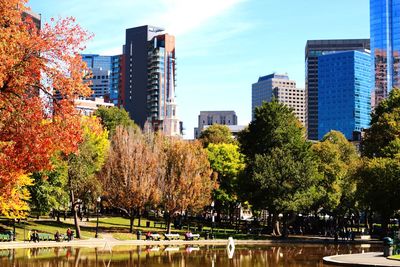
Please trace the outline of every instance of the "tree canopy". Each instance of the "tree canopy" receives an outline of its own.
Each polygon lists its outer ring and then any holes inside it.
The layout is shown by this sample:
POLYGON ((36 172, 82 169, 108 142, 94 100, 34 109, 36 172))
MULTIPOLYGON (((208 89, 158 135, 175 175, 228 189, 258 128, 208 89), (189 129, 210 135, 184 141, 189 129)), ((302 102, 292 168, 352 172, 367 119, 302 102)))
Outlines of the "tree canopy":
POLYGON ((372 114, 371 123, 371 127, 365 131, 365 136, 362 142, 362 154, 370 158, 375 157, 393 157, 398 156, 400 149, 400 89, 394 88, 390 93, 388 98, 380 102, 372 114))
POLYGON ((234 143, 235 141, 233 138, 229 128, 225 125, 215 124, 210 126, 201 132, 199 139, 202 143, 204 147, 206 147, 211 143, 215 144, 224 143, 228 144, 230 143, 234 143))
POLYGON ((140 131, 139 127, 135 124, 133 120, 131 120, 129 114, 124 108, 114 107, 101 107, 95 111, 93 115, 99 117, 104 128, 108 130, 110 136, 112 136, 115 132, 116 127, 118 126, 122 126, 127 128, 132 127, 137 131, 140 131))
POLYGON ((83 42, 88 39, 89 35, 77 25, 73 19, 69 18, 44 24, 39 31, 29 16, 22 15, 27 9, 25 0, 0 0, 0 134, 0 213, 7 214, 13 217, 12 211, 18 207, 22 210, 28 210, 26 202, 20 200, 30 198, 26 191, 20 194, 15 192, 32 182, 28 174, 51 168, 51 158, 54 153, 60 150, 69 153, 77 151, 82 135, 78 115, 73 106, 73 100, 78 96, 87 96, 91 94, 90 88, 83 81, 85 67, 79 54, 84 48, 83 42), (60 97, 55 97, 55 90, 60 97))

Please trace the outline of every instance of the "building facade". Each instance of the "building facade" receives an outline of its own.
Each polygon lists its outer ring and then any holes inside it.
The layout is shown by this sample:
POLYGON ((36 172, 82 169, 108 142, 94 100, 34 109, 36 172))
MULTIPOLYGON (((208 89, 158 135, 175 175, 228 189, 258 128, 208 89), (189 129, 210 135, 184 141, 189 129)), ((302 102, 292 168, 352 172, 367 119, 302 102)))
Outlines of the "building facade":
MULTIPOLYGON (((194 136, 196 139, 200 137, 201 132, 209 126, 216 124, 231 126, 235 126, 237 125, 237 116, 235 112, 236 111, 201 111, 199 116, 198 117, 198 127, 194 128, 194 136)), ((236 130, 237 129, 233 127, 232 130, 236 130)))
POLYGON ((296 81, 289 79, 288 75, 270 74, 259 78, 257 83, 252 84, 252 117, 254 120, 254 112, 256 107, 261 106, 263 101, 270 102, 274 98, 279 102, 284 104, 293 109, 293 111, 301 123, 305 126, 306 122, 306 99, 305 90, 296 87, 296 81))
POLYGON ((181 136, 181 124, 177 116, 175 97, 176 66, 175 49, 175 37, 164 33, 164 29, 147 25, 126 30, 126 39, 123 56, 125 61, 124 76, 124 93, 123 104, 133 120, 143 128, 150 128, 155 131, 161 130, 166 136, 181 136))
POLYGON ((332 130, 336 130, 342 132, 348 140, 357 141, 361 135, 362 130, 368 128, 370 123, 371 101, 371 91, 373 84, 371 74, 371 56, 369 51, 349 51, 345 52, 336 52, 329 54, 319 56, 318 61, 318 73, 319 77, 318 82, 318 139, 321 140, 325 134, 332 130))
POLYGON ((82 115, 89 116, 95 112, 99 107, 112 107, 115 105, 112 103, 108 103, 104 101, 104 98, 98 98, 92 97, 94 98, 79 99, 81 98, 76 99, 75 102, 75 107, 82 115))
POLYGON ((370 0, 370 18, 371 50, 373 62, 374 74, 373 73, 375 84, 374 88, 373 105, 375 106, 383 99, 387 97, 392 88, 396 87, 400 87, 400 0, 370 0))
POLYGON ((306 45, 305 52, 305 63, 306 85, 305 83, 306 91, 307 113, 306 120, 306 124, 308 136, 308 139, 313 140, 318 140, 318 108, 319 104, 318 97, 318 82, 319 78, 318 71, 318 57, 327 53, 330 53, 334 51, 345 51, 356 50, 363 51, 366 49, 370 50, 370 43, 369 39, 350 39, 346 40, 309 40, 306 45))

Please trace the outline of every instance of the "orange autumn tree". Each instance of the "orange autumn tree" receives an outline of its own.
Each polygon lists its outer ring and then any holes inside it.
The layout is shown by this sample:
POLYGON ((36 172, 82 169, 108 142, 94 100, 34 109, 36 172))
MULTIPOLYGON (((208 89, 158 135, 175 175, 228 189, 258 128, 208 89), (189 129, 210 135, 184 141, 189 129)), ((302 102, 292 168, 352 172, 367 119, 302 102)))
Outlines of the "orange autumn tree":
POLYGON ((212 172, 206 151, 199 141, 192 142, 171 138, 166 138, 164 148, 164 152, 160 159, 163 171, 160 178, 160 190, 162 193, 162 205, 167 216, 167 230, 169 234, 171 230, 171 222, 173 217, 182 212, 198 212, 211 203, 211 192, 218 187, 215 177, 212 177, 212 172))
POLYGON ((89 38, 87 33, 76 24, 73 18, 56 21, 46 24, 39 30, 28 16, 24 19, 23 12, 27 11, 26 0, 0 0, 0 214, 4 214, 10 217, 23 217, 28 209, 25 200, 30 197, 24 186, 31 184, 31 180, 27 177, 30 173, 51 168, 50 157, 57 151, 61 151, 67 154, 77 151, 78 144, 82 138, 82 132, 77 114, 73 105, 73 99, 79 96, 86 96, 91 94, 90 88, 83 81, 85 67, 79 53, 84 48, 83 43, 89 38), (54 98, 56 88, 59 98, 54 98))
POLYGON ((104 194, 112 206, 126 212, 130 218, 130 232, 133 232, 133 224, 136 213, 139 217, 139 226, 140 224, 140 216, 147 205, 156 204, 159 200, 160 191, 158 186, 160 173, 162 172, 160 164, 160 158, 162 147, 162 141, 161 137, 151 133, 144 134, 131 126, 126 128, 118 125, 111 139, 111 146, 109 152, 108 159, 103 169, 101 177, 104 188, 104 194))

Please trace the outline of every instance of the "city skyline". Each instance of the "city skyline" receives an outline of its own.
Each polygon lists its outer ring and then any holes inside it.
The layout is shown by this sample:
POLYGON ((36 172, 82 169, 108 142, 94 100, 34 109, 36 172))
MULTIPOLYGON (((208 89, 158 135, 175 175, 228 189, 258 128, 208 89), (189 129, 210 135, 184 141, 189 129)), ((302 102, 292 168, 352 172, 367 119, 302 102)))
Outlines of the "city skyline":
POLYGON ((83 27, 96 35, 83 53, 112 55, 121 53, 124 40, 125 29, 147 24, 156 25, 167 29, 167 33, 175 35, 178 59, 177 100, 179 115, 184 123, 186 138, 193 137, 192 129, 196 124, 198 112, 202 110, 236 110, 238 117, 238 124, 248 124, 251 119, 251 84, 259 77, 272 72, 287 73, 297 82, 299 87, 304 87, 304 48, 307 40, 320 39, 369 38, 369 1, 358 0, 349 2, 343 0, 327 3, 311 0, 306 3, 300 3, 288 0, 277 3, 264 1, 232 0, 215 3, 204 1, 200 3, 193 1, 169 1, 161 0, 151 4, 143 1, 130 2, 121 0, 110 3, 103 2, 99 3, 90 0, 83 3, 76 1, 63 2, 53 6, 50 1, 33 0, 27 4, 36 12, 42 14, 43 22, 48 22, 51 17, 66 16, 74 16, 83 27))

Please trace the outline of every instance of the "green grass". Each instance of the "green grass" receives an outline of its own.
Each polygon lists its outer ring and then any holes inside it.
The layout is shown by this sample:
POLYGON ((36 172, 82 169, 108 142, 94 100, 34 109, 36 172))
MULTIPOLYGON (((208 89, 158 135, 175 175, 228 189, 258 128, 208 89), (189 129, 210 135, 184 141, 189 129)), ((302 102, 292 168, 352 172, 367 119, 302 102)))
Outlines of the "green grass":
POLYGON ((394 256, 389 256, 388 259, 396 260, 400 260, 400 255, 392 255, 394 256))

